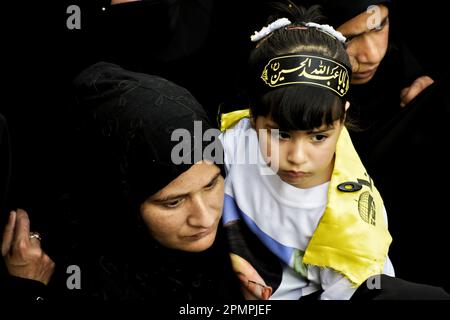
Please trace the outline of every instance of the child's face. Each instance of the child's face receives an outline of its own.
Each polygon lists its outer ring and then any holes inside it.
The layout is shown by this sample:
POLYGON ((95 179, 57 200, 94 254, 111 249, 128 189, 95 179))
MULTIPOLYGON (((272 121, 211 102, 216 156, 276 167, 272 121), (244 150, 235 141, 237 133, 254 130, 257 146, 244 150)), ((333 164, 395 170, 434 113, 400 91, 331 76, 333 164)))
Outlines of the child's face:
POLYGON ((287 132, 279 131, 278 135, 274 134, 273 129, 277 129, 280 127, 270 117, 257 116, 255 123, 255 128, 258 134, 260 148, 267 162, 271 164, 272 168, 278 168, 277 173, 282 180, 296 187, 304 189, 316 186, 330 180, 334 164, 334 156, 338 139, 343 126, 340 120, 334 122, 332 127, 323 126, 312 131, 291 131, 287 132), (263 134, 264 130, 268 134, 263 134))

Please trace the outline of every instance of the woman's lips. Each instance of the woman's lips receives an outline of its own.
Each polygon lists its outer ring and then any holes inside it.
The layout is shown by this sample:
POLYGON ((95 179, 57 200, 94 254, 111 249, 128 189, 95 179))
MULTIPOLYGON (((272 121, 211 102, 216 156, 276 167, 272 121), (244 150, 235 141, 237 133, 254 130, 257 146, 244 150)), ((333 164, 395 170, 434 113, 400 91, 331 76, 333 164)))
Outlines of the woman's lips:
POLYGON ((376 69, 376 68, 366 71, 362 72, 359 72, 353 73, 352 77, 353 77, 357 79, 364 79, 370 77, 375 73, 376 69))
POLYGON ((212 233, 212 231, 215 229, 212 227, 208 229, 192 235, 184 237, 192 241, 195 241, 205 237, 212 233))

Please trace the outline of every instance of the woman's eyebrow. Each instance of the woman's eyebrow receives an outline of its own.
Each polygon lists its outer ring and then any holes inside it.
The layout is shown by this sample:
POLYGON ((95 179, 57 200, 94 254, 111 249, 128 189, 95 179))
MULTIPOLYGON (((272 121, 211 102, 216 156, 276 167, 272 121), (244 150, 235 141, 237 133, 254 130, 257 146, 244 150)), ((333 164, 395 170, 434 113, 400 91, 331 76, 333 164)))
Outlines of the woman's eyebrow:
POLYGON ((380 27, 382 27, 387 23, 389 16, 390 15, 386 15, 380 23, 380 24, 376 26, 371 29, 369 29, 359 33, 350 33, 345 35, 346 38, 354 38, 364 34, 380 27))
POLYGON ((208 186, 213 183, 216 179, 218 179, 221 174, 220 170, 207 184, 202 187, 204 188, 208 186))
POLYGON ((171 201, 188 196, 189 194, 190 193, 187 193, 183 194, 175 194, 169 195, 156 199, 149 200, 153 203, 162 203, 171 201))
MULTIPOLYGON (((185 193, 181 194, 170 194, 160 198, 156 199, 152 199, 151 202, 156 203, 161 203, 170 201, 185 197, 189 195, 189 193, 185 193)), ((221 174, 220 170, 209 182, 202 187, 203 188, 213 183, 221 174)))

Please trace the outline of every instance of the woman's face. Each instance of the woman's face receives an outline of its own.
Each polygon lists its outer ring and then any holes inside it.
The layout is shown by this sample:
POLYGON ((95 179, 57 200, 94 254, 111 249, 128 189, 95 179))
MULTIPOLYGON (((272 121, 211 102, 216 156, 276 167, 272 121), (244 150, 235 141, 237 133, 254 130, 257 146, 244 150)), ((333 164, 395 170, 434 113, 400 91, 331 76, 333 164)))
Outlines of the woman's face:
POLYGON ((388 45, 389 29, 388 8, 383 5, 373 6, 373 9, 363 13, 346 22, 337 28, 343 35, 347 37, 347 52, 350 58, 353 71, 351 84, 363 84, 369 82, 373 77, 386 53, 388 45))
POLYGON ((205 162, 198 162, 158 192, 149 198, 141 205, 140 212, 142 217, 152 236, 160 243, 168 248, 192 252, 198 252, 208 249, 212 244, 215 238, 223 207, 224 193, 224 180, 217 165, 205 162))

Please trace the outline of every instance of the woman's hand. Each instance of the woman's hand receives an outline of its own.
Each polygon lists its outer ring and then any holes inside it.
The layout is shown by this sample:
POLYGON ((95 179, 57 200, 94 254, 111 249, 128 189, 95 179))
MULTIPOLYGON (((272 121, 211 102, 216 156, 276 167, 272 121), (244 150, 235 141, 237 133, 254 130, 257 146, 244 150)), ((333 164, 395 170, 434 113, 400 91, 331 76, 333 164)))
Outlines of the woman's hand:
POLYGON ((3 234, 3 238, 1 250, 7 268, 10 275, 23 278, 39 281, 47 285, 54 271, 55 264, 51 259, 41 248, 39 236, 31 237, 30 230, 30 222, 26 211, 19 209, 16 211, 11 211, 8 223, 5 227, 3 234))
POLYGON ((425 89, 434 82, 434 80, 428 76, 422 76, 418 78, 417 78, 410 86, 403 89, 400 94, 401 101, 400 106, 403 107, 407 105, 410 102, 425 89))

